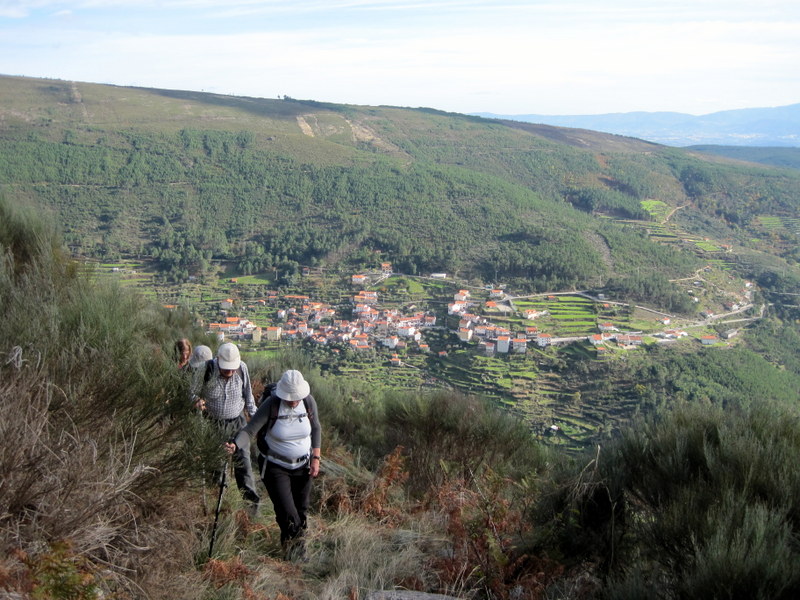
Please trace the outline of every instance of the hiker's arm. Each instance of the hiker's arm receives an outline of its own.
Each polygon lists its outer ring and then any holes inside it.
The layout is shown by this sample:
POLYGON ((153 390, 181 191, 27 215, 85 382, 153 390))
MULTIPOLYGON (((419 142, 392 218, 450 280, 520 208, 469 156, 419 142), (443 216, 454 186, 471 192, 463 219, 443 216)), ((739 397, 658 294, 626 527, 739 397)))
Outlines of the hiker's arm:
POLYGON ((242 362, 241 366, 242 368, 243 388, 242 393, 245 404, 245 409, 248 415, 252 418, 257 411, 252 390, 252 386, 248 368, 246 364, 242 362))
POLYGON ((317 450, 317 454, 319 454, 319 450, 321 446, 321 429, 318 412, 316 401, 312 395, 309 395, 306 400, 308 406, 308 410, 311 414, 311 418, 309 419, 311 427, 311 444, 312 448, 317 450))
POLYGON ((204 383, 203 374, 201 370, 197 369, 194 373, 192 382, 190 388, 189 395, 190 405, 199 410, 205 410, 205 403, 202 395, 204 383))
POLYGON ((311 455, 309 461, 310 477, 318 477, 321 463, 321 429, 316 402, 310 394, 306 400, 311 417, 309 420, 311 425, 311 455))
MULTIPOLYGON (((244 428, 240 429, 229 442, 231 444, 240 449, 249 450, 252 436, 259 431, 261 427, 265 425, 269 419, 271 402, 268 400, 261 405, 244 428)), ((225 448, 228 449, 227 443, 225 448)))

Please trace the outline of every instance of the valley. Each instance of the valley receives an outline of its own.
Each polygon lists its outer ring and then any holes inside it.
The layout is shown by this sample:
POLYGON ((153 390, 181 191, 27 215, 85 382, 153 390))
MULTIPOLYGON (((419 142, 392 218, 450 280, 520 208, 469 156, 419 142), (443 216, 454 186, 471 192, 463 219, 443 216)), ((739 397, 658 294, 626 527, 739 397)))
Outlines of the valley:
POLYGON ((450 389, 487 398, 521 416, 538 439, 577 450, 615 431, 635 413, 639 400, 633 382, 616 382, 607 389, 597 389, 595 383, 563 374, 583 370, 612 369, 615 363, 646 359, 631 356, 657 346, 680 352, 720 351, 741 340, 739 334, 763 315, 764 305, 754 306, 755 286, 711 265, 673 283, 676 289, 696 300, 699 309, 692 314, 676 314, 620 300, 595 290, 517 295, 508 287, 479 286, 441 274, 417 276, 392 272, 389 263, 349 276, 306 267, 292 285, 280 285, 267 273, 245 276, 220 263, 218 278, 177 284, 156 284, 157 271, 137 261, 96 264, 93 268, 96 277, 116 280, 154 298, 168 310, 190 312, 206 332, 210 345, 233 340, 250 356, 268 357, 289 348, 304 353, 327 377, 355 377, 375 388, 411 393, 434 389, 450 389))
POLYGON ((269 99, 0 76, 0 281, 4 360, 0 428, 4 437, 0 579, 12 593, 81 598, 366 598, 374 590, 417 590, 474 598, 595 598, 798 597, 800 321, 800 173, 597 132, 487 119, 432 110, 269 99), (277 526, 267 505, 256 514, 209 476, 224 458, 218 430, 186 403, 191 374, 175 367, 175 341, 216 346, 224 339, 240 345, 256 391, 288 369, 300 369, 313 391, 323 426, 321 475, 315 485, 306 563, 286 563, 277 526))
POLYGON ((72 255, 95 265, 94 275, 117 279, 180 316, 175 322, 198 322, 211 341, 249 323, 240 344, 253 356, 270 357, 288 348, 300 350, 328 377, 353 377, 382 390, 450 389, 484 397, 520 416, 538 437, 576 449, 614 432, 636 413, 653 411, 681 399, 744 394, 744 383, 733 391, 715 369, 729 356, 746 363, 756 347, 763 366, 740 368, 742 377, 773 380, 769 390, 780 388, 781 368, 791 365, 798 313, 789 294, 800 292, 800 175, 609 134, 417 109, 348 106, 306 101, 229 97, 212 94, 0 77, 0 195, 51 218, 72 255), (459 310, 449 309, 463 290, 471 295, 459 310), (711 368, 713 382, 700 375, 711 368))

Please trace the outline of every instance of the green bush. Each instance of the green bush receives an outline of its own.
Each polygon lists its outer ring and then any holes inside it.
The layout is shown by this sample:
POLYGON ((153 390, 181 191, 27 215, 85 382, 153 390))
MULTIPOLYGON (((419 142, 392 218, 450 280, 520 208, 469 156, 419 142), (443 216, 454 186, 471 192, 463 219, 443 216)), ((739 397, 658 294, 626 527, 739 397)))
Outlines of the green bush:
POLYGON ((599 460, 578 476, 563 480, 556 500, 541 505, 545 521, 554 517, 559 524, 554 533, 555 547, 574 556, 601 560, 609 577, 609 597, 640 597, 619 595, 623 589, 636 588, 646 579, 655 598, 659 588, 667 597, 696 598, 791 598, 800 594, 800 555, 796 542, 800 520, 800 474, 794 466, 800 458, 800 418, 795 408, 782 409, 767 401, 760 401, 745 409, 704 405, 681 405, 653 420, 637 422, 615 444, 598 455, 599 460))
POLYGON ((12 209, 0 198, 0 353, 0 431, 4 443, 0 456, 0 504, 5 510, 0 526, 0 547, 24 550, 31 569, 39 569, 50 556, 41 550, 43 541, 54 544, 67 543, 87 564, 110 565, 102 579, 104 588, 125 589, 157 576, 158 569, 144 569, 148 574, 134 585, 129 578, 147 561, 164 562, 157 551, 142 555, 137 549, 154 545, 157 534, 147 519, 161 520, 170 509, 160 498, 198 479, 221 455, 219 444, 188 407, 188 383, 175 367, 171 355, 162 351, 173 343, 162 310, 115 286, 96 285, 60 253, 57 235, 31 213, 12 209))

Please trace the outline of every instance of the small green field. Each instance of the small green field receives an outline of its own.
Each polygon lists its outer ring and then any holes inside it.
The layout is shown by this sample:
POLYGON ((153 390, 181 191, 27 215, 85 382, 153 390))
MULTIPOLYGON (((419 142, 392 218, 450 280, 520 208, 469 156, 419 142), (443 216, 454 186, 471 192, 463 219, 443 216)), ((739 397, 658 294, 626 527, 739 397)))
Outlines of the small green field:
POLYGON ((651 215, 655 221, 659 222, 665 220, 669 215, 672 210, 671 206, 659 200, 649 199, 651 200, 642 200, 640 203, 641 207, 651 215))

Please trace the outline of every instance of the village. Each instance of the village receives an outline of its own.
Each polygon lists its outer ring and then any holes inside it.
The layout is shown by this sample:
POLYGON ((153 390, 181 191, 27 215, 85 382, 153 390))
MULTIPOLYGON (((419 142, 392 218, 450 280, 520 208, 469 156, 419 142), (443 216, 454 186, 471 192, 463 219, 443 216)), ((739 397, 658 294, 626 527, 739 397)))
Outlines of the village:
MULTIPOLYGON (((657 314, 648 330, 624 331, 616 321, 596 319, 592 331, 578 335, 557 335, 533 324, 549 315, 548 309, 517 306, 524 303, 500 288, 476 291, 458 289, 446 306, 446 316, 431 310, 418 310, 415 305, 399 308, 380 307, 380 291, 370 290, 394 274, 390 263, 383 263, 378 272, 352 274, 350 283, 354 291, 346 307, 335 307, 311 299, 308 295, 270 293, 265 297, 239 307, 230 297, 219 302, 220 320, 206 324, 207 332, 222 340, 250 341, 253 345, 297 341, 320 347, 348 348, 356 352, 381 349, 392 353, 388 363, 397 367, 403 364, 399 353, 428 353, 432 351, 426 340, 426 331, 444 330, 455 336, 466 347, 472 346, 480 354, 486 356, 527 353, 531 347, 544 349, 551 345, 586 342, 600 357, 611 349, 632 350, 643 344, 647 338, 656 343, 668 344, 690 336, 689 327, 706 327, 724 315, 705 310, 700 313, 700 319, 681 329, 672 325, 673 317, 664 313, 657 314), (258 325, 245 316, 228 316, 232 312, 247 312, 266 306, 274 307, 272 322, 266 325, 258 325), (508 315, 516 316, 512 326, 508 315)), ((737 336, 738 329, 729 329, 720 334, 706 331, 695 336, 702 345, 714 345, 737 336)), ((752 306, 744 302, 752 295, 747 282, 740 302, 725 302, 726 316, 742 312, 752 306)), ((588 300, 599 308, 598 316, 612 305, 603 294, 591 295, 585 292, 570 292, 588 300)), ((564 298, 563 294, 540 295, 543 300, 551 304, 564 298)), ((427 277, 433 280, 448 280, 445 273, 432 273, 427 277)), ((436 349, 439 356, 446 356, 447 349, 436 349)))

